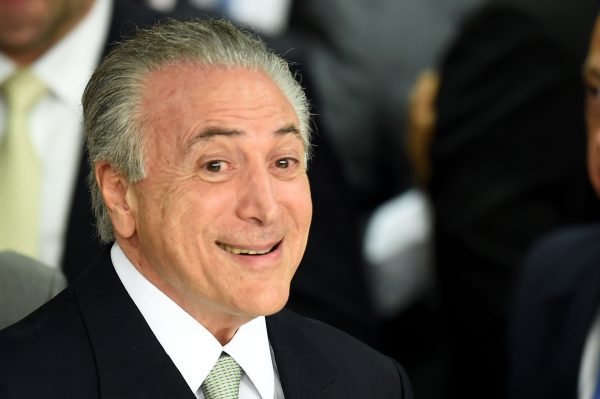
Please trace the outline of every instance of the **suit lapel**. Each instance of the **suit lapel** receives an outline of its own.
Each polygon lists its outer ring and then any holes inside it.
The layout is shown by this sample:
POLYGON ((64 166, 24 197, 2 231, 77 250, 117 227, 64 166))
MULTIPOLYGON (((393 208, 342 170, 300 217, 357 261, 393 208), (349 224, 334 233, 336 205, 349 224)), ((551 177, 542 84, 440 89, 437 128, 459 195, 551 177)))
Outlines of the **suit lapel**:
POLYGON ((109 251, 104 251, 102 255, 92 264, 76 283, 75 291, 96 359, 101 398, 168 398, 194 399, 194 395, 185 381, 157 340, 134 303, 130 298, 115 272, 110 259, 109 251))
POLYGON ((316 398, 324 396, 324 391, 335 379, 334 371, 329 362, 309 341, 296 324, 296 316, 287 310, 283 310, 275 315, 267 317, 267 327, 270 342, 274 352, 278 371, 284 394, 286 399, 316 398))
MULTIPOLYGON (((139 398, 156 399, 168 397, 174 399, 195 399, 193 393, 154 335, 117 276, 111 261, 109 250, 105 250, 75 283, 74 290, 96 359, 100 393, 100 398, 139 398)), ((326 388, 335 381, 335 374, 329 360, 312 345, 297 324, 300 318, 286 309, 267 318, 267 328, 270 342, 274 352, 278 371, 286 399, 305 399, 324 397, 326 388)))
POLYGON ((564 236, 561 241, 557 241, 557 245, 563 245, 565 249, 552 253, 553 259, 539 259, 553 266, 545 272, 550 274, 539 294, 535 291, 532 295, 541 295, 543 302, 539 304, 538 309, 542 314, 546 331, 540 338, 549 349, 544 355, 543 376, 553 378, 553 383, 547 387, 546 397, 576 397, 578 389, 578 377, 586 339, 599 307, 600 303, 600 249, 596 248, 600 234, 600 228, 589 232, 579 231, 564 236))

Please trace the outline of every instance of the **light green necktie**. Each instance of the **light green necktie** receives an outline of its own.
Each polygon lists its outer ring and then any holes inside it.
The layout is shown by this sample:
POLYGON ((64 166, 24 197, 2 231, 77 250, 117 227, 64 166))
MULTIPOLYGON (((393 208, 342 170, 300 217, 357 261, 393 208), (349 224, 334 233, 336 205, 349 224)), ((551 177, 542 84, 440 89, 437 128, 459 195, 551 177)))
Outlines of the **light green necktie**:
POLYGON ((29 112, 47 90, 44 84, 27 69, 21 69, 13 74, 1 87, 7 106, 7 117, 4 134, 0 143, 0 250, 11 249, 33 257, 38 256, 39 236, 39 221, 41 186, 41 168, 40 161, 33 146, 28 128, 28 120, 29 112))
POLYGON ((209 374, 204 381, 201 387, 206 399, 238 399, 239 387, 242 374, 242 370, 235 360, 227 354, 223 352, 209 374))

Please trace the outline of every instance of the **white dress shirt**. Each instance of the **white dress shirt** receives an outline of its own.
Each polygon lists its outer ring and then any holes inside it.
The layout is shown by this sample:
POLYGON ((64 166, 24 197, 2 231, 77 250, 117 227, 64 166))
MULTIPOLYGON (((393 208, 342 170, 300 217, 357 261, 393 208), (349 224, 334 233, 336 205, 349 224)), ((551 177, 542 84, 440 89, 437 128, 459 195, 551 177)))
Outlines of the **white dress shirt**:
MULTIPOLYGON (((112 5, 111 0, 95 0, 89 12, 65 37, 30 66, 34 74, 46 84, 49 89, 47 95, 33 108, 29 121, 29 128, 33 144, 39 157, 42 167, 42 172, 39 260, 54 267, 58 267, 62 257, 69 213, 83 146, 81 97, 85 86, 99 61, 107 39, 112 5)), ((0 51, 0 83, 5 80, 19 67, 9 58, 0 51)), ((4 98, 0 95, 0 142, 5 134, 5 123, 7 115, 7 106, 4 98)))
POLYGON ((128 259, 116 242, 111 249, 111 258, 116 271, 124 286, 158 340, 198 399, 204 397, 200 387, 223 351, 227 353, 240 365, 244 372, 240 385, 239 399, 280 399, 284 398, 273 354, 268 339, 265 317, 258 317, 240 327, 231 341, 223 347, 210 332, 144 277, 128 259))
POLYGON ((587 336, 585 344, 579 371, 578 392, 578 399, 592 399, 595 391, 597 388, 597 379, 599 370, 600 352, 600 311, 599 311, 587 336))

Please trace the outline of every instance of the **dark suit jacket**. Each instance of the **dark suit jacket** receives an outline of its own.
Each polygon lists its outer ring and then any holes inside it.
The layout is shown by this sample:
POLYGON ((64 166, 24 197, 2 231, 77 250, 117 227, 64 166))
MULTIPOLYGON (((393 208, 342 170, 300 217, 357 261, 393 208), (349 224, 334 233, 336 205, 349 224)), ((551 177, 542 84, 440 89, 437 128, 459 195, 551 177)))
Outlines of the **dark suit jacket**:
MULTIPOLYGON (((0 398, 27 399, 42 395, 46 398, 185 398, 190 399, 195 397, 159 343, 116 275, 107 250, 89 267, 73 285, 25 319, 0 333, 0 398)), ((286 399, 305 398, 412 398, 407 377, 401 367, 393 360, 377 352, 344 333, 315 320, 302 318, 287 309, 267 318, 267 328, 286 399)))
POLYGON ((518 280, 510 326, 509 342, 510 368, 510 399, 536 398, 555 399, 576 399, 579 370, 586 337, 600 304, 600 225, 587 225, 558 232, 541 241, 528 256, 518 280))
MULTIPOLYGON (((91 203, 86 181, 89 171, 89 163, 86 151, 82 151, 79 169, 72 199, 66 233, 66 243, 61 264, 68 281, 72 282, 81 272, 98 254, 102 247, 96 233, 95 222, 91 208, 91 203)), ((104 52, 104 56, 108 53, 114 44, 133 32, 136 27, 152 24, 160 19, 162 15, 129 0, 114 0, 112 14, 107 43, 104 52)))
POLYGON ((505 368, 504 348, 508 299, 514 274, 531 244, 544 234, 560 226, 597 219, 600 208, 587 179, 585 159, 586 135, 583 116, 584 99, 581 81, 581 70, 586 51, 586 44, 598 9, 597 0, 579 0, 567 9, 560 0, 500 0, 491 3, 469 19, 445 58, 441 68, 442 80, 437 104, 438 122, 431 150, 433 173, 430 188, 436 218, 434 238, 439 287, 450 333, 454 395, 479 397, 481 390, 489 386, 500 386, 491 397, 502 397, 505 368))

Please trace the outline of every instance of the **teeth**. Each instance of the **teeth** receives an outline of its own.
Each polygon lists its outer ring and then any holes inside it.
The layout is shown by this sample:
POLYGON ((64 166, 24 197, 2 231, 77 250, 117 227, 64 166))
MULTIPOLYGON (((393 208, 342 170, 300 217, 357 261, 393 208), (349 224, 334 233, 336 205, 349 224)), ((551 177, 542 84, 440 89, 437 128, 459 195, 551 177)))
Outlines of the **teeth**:
POLYGON ((272 249, 262 250, 256 250, 248 249, 236 248, 225 244, 219 243, 217 244, 224 250, 230 253, 238 255, 240 254, 255 255, 261 255, 269 253, 272 249))

